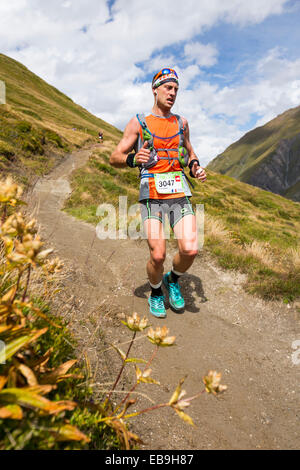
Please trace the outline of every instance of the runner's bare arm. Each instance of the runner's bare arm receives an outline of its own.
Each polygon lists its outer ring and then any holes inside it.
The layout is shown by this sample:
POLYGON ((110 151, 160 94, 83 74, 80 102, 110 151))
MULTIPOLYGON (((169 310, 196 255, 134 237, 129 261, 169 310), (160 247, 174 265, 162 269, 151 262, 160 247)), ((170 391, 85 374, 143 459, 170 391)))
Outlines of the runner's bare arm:
MULTIPOLYGON (((187 150, 189 154, 189 163, 193 160, 197 160, 199 161, 199 159, 195 153, 190 141, 190 135, 189 128, 187 120, 183 117, 183 125, 185 129, 184 134, 185 139, 184 142, 185 147, 187 150)), ((195 162, 192 167, 191 171, 196 178, 203 182, 205 181, 207 177, 206 174, 205 170, 201 167, 200 162, 199 163, 199 165, 195 162), (197 171, 200 169, 202 171, 197 171)))
POLYGON ((139 134, 139 124, 136 116, 129 121, 124 131, 123 137, 110 157, 110 164, 115 167, 121 168, 126 166, 126 160, 129 153, 133 150, 134 146, 139 134))
POLYGON ((198 159, 199 160, 196 154, 195 153, 190 141, 190 135, 189 126, 187 120, 184 118, 182 118, 183 122, 184 132, 184 145, 187 150, 189 154, 189 162, 194 159, 198 159))

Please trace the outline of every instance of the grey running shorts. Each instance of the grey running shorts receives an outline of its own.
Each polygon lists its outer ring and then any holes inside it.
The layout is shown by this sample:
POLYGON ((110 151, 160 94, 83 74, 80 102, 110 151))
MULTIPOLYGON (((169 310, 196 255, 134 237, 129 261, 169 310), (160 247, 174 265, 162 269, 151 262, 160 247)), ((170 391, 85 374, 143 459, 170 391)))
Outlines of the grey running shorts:
POLYGON ((189 198, 186 196, 184 197, 168 199, 147 199, 140 201, 141 207, 141 216, 143 222, 148 219, 156 219, 163 223, 166 214, 168 217, 171 228, 173 229, 177 222, 178 222, 185 216, 190 214, 195 215, 191 204, 189 198))

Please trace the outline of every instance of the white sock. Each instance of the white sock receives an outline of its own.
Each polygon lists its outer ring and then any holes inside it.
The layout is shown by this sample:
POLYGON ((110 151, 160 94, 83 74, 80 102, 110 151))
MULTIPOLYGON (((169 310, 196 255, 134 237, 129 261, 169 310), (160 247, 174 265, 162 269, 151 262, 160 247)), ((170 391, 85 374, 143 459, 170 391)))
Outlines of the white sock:
POLYGON ((155 285, 150 283, 152 282, 149 281, 151 288, 156 289, 158 289, 160 286, 161 288, 162 282, 161 280, 158 284, 155 285))
POLYGON ((177 271, 176 272, 172 266, 172 271, 175 275, 180 276, 181 276, 185 273, 181 273, 177 271))

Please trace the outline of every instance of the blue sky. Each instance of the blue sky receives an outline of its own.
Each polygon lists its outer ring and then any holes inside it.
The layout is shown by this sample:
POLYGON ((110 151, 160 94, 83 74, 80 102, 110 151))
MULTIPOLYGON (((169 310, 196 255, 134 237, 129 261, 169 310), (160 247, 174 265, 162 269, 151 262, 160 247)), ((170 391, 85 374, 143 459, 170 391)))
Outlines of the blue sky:
POLYGON ((219 50, 219 59, 218 64, 212 68, 211 73, 224 74, 229 83, 240 81, 244 78, 247 71, 247 63, 250 67, 258 60, 265 55, 266 51, 278 46, 285 51, 291 61, 299 57, 300 31, 300 2, 298 1, 290 12, 276 16, 271 16, 261 23, 244 27, 226 24, 221 24, 213 28, 201 36, 202 41, 207 42, 216 42, 219 50), (240 64, 245 62, 245 68, 240 69, 240 64))
POLYGON ((152 0, 149 4, 138 0, 54 0, 50 3, 42 0, 11 0, 0 4, 0 51, 20 61, 37 74, 98 116, 122 129, 135 113, 151 111, 153 98, 149 82, 156 71, 165 66, 172 66, 177 69, 180 80, 180 91, 173 111, 186 117, 190 123, 192 143, 204 165, 249 130, 266 122, 285 110, 300 104, 300 0, 183 0, 152 0))

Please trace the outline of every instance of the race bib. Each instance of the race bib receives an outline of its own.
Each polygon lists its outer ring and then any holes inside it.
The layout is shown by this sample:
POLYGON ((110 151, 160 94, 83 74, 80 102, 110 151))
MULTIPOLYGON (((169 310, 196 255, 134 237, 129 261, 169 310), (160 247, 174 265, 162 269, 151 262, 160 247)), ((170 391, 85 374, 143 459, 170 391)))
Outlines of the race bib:
POLYGON ((166 194, 179 193, 184 192, 183 188, 182 173, 183 172, 177 171, 178 172, 156 173, 154 174, 155 184, 156 189, 159 194, 166 194))

